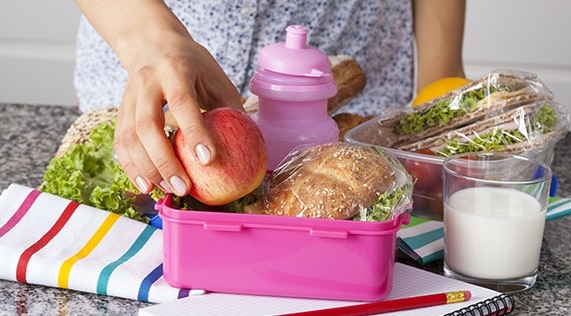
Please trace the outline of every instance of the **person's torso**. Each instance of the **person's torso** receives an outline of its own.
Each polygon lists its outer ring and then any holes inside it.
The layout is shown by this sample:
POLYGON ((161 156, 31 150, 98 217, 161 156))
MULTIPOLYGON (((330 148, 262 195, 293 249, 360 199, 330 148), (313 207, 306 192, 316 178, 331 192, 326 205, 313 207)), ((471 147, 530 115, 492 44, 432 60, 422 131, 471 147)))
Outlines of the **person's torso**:
MULTIPOLYGON (((412 11, 410 2, 401 0, 381 1, 303 1, 299 0, 281 1, 247 0, 225 1, 221 0, 199 1, 167 0, 166 3, 186 26, 194 39, 208 49, 244 96, 249 94, 249 82, 254 70, 258 53, 265 46, 285 40, 285 28, 289 25, 303 25, 309 29, 308 43, 329 55, 348 55, 356 59, 365 71, 367 78, 367 85, 363 93, 341 110, 363 114, 378 113, 384 108, 405 105, 412 95, 414 65, 412 25, 412 11)), ((84 30, 79 32, 83 37, 98 36, 90 26, 83 25, 84 30)), ((106 44, 103 42, 87 44, 85 37, 82 45, 78 47, 78 57, 82 54, 81 46, 86 48, 106 44)), ((115 80, 125 80, 126 73, 121 74, 122 69, 116 71, 115 80)), ((101 61, 83 59, 78 61, 85 63, 106 63, 101 61)), ((96 59, 109 56, 109 49, 105 48, 107 56, 89 56, 96 59)), ((76 84, 80 74, 76 70, 76 84)))

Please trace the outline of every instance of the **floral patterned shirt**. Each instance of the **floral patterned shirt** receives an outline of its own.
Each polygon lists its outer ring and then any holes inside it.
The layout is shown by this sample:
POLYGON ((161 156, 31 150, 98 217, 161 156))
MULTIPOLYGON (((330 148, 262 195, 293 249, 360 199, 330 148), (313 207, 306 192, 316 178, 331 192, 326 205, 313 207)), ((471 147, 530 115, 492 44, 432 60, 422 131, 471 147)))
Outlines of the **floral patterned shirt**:
MULTIPOLYGON (((367 79, 365 90, 339 111, 344 112, 353 112, 361 114, 378 114, 386 108, 403 106, 409 102, 412 96, 414 75, 414 58, 411 2, 401 0, 355 0, 335 1, 325 0, 313 1, 291 0, 217 0, 201 1, 165 0, 170 8, 187 27, 193 38, 209 50, 244 96, 249 95, 249 82, 253 73, 258 53, 265 46, 285 40, 285 27, 294 24, 302 25, 309 29, 308 44, 317 48, 329 55, 349 55, 356 59, 365 71, 367 79)), ((74 79, 80 110, 84 110, 120 105, 127 74, 114 53, 83 16, 78 30, 76 64, 74 79)))

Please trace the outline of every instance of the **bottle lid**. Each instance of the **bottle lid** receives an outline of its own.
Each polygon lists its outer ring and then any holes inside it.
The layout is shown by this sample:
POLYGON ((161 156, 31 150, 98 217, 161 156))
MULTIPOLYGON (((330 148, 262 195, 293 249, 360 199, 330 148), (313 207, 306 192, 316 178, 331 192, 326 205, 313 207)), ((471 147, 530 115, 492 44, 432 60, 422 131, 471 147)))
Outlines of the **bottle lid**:
POLYGON ((290 75, 314 77, 327 77, 332 76, 330 64, 327 55, 314 47, 306 45, 308 29, 300 25, 291 25, 286 28, 286 41, 277 43, 267 46, 261 51, 257 61, 258 67, 275 72, 290 75))

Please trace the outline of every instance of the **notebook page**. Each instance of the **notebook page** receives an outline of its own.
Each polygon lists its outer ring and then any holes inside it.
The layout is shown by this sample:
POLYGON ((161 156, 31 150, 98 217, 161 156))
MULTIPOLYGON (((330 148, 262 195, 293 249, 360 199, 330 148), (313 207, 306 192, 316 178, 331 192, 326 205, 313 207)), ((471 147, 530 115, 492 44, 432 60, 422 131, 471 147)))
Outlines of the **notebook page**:
MULTIPOLYGON (((349 301, 340 301, 294 298, 247 295, 220 293, 211 293, 202 295, 193 296, 145 308, 139 310, 139 316, 169 315, 195 315, 206 316, 211 315, 258 316, 277 315, 281 314, 329 308, 359 304, 361 302, 349 301)), ((400 263, 396 263, 393 288, 390 295, 386 299, 394 299, 452 291, 467 290, 471 291, 472 297, 470 301, 391 313, 384 313, 383 316, 420 315, 442 315, 493 297, 502 293, 449 278, 400 263)))

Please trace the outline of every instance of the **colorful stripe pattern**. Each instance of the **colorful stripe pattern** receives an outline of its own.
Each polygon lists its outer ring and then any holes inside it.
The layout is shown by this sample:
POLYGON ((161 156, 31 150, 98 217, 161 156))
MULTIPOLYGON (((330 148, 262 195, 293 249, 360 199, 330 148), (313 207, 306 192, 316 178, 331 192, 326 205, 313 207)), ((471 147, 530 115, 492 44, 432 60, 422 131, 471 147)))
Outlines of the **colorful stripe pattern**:
POLYGON ((0 260, 0 278, 35 284, 71 289, 158 303, 192 295, 201 291, 173 288, 164 280, 162 266, 162 232, 154 227, 107 212, 22 186, 13 184, 0 195, 0 251, 4 260, 0 260))
POLYGON ((547 221, 559 218, 560 217, 571 214, 571 198, 552 198, 549 205, 547 209, 547 213, 546 218, 547 221))
POLYGON ((70 202, 56 222, 50 229, 47 233, 42 236, 39 240, 25 250, 20 257, 18 263, 16 273, 16 280, 23 283, 27 282, 26 276, 27 266, 31 257, 53 239, 57 234, 63 227, 67 222, 73 213, 80 204, 75 202, 70 202))
MULTIPOLYGON (((443 238, 444 234, 442 222, 413 216, 411 215, 410 224, 401 228, 397 235, 397 244, 400 250, 404 252, 421 264, 425 264, 437 260, 442 259, 444 255, 444 243, 443 238)), ((566 215, 571 215, 571 198, 562 198, 554 197, 550 199, 546 214, 546 222, 566 215)))
POLYGON ((126 262, 138 252, 144 245, 154 233, 154 228, 151 226, 147 226, 143 231, 137 238, 133 244, 128 251, 123 254, 119 259, 112 262, 105 266, 102 271, 97 284, 97 293, 104 295, 107 295, 107 288, 111 275, 116 268, 122 264, 126 262))
POLYGON ((59 271, 58 280, 58 287, 63 288, 69 288, 68 282, 72 266, 78 261, 88 256, 99 243, 115 223, 119 217, 119 215, 113 213, 109 213, 109 214, 101 226, 97 229, 95 233, 84 246, 81 250, 69 258, 65 260, 61 267, 59 271))
POLYGON ((13 228, 22 218, 27 212, 31 206, 40 194, 40 192, 36 190, 32 190, 25 199, 15 212, 4 225, 0 227, 0 238, 13 228))
MULTIPOLYGON (((89 292, 138 300, 159 303, 201 293, 203 291, 173 288, 164 279, 162 265, 162 231, 151 226, 26 187, 14 184, 0 194, 0 278, 4 279, 89 292)), ((423 264, 442 258, 443 252, 443 235, 442 222, 424 219, 412 216, 410 223, 398 232, 398 247, 423 264)), ((571 213, 571 198, 552 198, 547 211, 547 220, 552 220, 571 213)))

